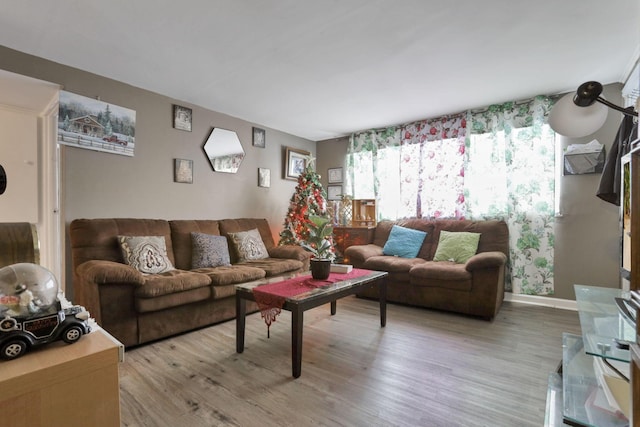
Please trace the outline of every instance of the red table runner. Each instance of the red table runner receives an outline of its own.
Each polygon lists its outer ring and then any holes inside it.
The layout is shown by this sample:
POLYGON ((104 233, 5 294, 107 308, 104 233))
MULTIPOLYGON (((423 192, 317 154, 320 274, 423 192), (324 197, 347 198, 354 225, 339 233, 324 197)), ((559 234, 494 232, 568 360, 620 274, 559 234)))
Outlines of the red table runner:
POLYGON ((371 270, 355 269, 348 273, 331 273, 328 279, 322 280, 313 279, 310 275, 306 275, 282 281, 255 287, 252 292, 261 312, 261 316, 265 321, 268 328, 268 336, 271 323, 275 322, 277 315, 279 315, 287 297, 295 296, 333 283, 352 279, 370 274, 371 270))

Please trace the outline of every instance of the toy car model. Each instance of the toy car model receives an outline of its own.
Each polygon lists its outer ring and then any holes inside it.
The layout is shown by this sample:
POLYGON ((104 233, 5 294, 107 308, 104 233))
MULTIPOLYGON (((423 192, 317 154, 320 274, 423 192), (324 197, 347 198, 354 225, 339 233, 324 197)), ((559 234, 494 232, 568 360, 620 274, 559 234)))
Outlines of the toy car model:
POLYGON ((89 314, 82 306, 74 305, 63 310, 58 300, 52 309, 45 313, 40 313, 35 316, 20 316, 12 317, 5 314, 4 318, 0 319, 0 358, 7 360, 15 359, 25 354, 30 348, 60 340, 70 344, 76 342, 85 334, 90 332, 91 328, 88 322, 89 314))
POLYGON ((91 330, 88 320, 89 314, 84 307, 70 303, 59 290, 59 286, 53 273, 40 265, 29 263, 19 263, 0 268, 0 359, 11 360, 19 357, 26 353, 30 348, 61 340, 67 343, 74 343, 91 330))

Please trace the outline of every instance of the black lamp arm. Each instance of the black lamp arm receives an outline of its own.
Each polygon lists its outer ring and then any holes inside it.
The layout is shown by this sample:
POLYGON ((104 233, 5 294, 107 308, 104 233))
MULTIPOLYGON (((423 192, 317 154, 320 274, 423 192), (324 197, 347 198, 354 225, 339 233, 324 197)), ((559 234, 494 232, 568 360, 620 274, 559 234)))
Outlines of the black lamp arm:
POLYGON ((626 115, 628 115, 634 117, 638 117, 638 112, 632 111, 634 110, 626 109, 624 108, 614 104, 601 97, 597 97, 596 100, 597 101, 609 107, 626 115))

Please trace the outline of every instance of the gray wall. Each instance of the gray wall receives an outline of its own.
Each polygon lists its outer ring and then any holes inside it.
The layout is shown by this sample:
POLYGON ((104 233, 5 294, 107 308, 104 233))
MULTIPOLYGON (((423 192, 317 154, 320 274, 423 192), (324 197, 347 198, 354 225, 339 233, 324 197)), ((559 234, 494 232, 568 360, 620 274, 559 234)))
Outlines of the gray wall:
MULTIPOLYGON (((0 46, 0 69, 59 84, 67 91, 122 106, 136 111, 136 141, 134 158, 65 146, 62 147, 62 175, 64 215, 67 226, 74 218, 129 217, 173 219, 215 219, 245 217, 267 218, 271 225, 276 241, 297 182, 282 179, 283 159, 283 146, 289 146, 306 150, 315 155, 315 142, 294 136, 176 100, 96 75, 19 52, 0 46), (246 154, 237 174, 213 172, 202 147, 213 126, 236 131, 246 154), (173 103, 193 108, 192 132, 180 131, 172 128, 172 107, 173 103), (194 162, 193 184, 173 183, 173 158, 190 159, 194 162), (266 148, 252 147, 252 129, 254 125, 266 129, 266 148), (258 187, 258 167, 271 169, 271 188, 258 187)), ((67 232, 67 294, 72 297, 70 262, 67 232)))
MULTIPOLYGON (((0 69, 6 70, 63 85, 65 90, 126 107, 137 111, 136 152, 133 158, 63 146, 63 203, 67 225, 74 218, 115 217, 122 216, 131 217, 177 219, 202 218, 262 217, 269 219, 275 235, 279 232, 296 182, 282 179, 283 159, 282 147, 291 146, 316 153, 316 143, 267 128, 265 150, 251 146, 251 123, 79 70, 28 55, 0 46, 0 69), (237 174, 214 173, 201 149, 212 126, 236 131, 247 155, 237 174), (171 123, 173 103, 193 108, 193 132, 186 132, 173 129, 171 123), (179 184, 173 182, 173 158, 194 160, 194 184, 179 184), (271 168, 271 188, 257 187, 257 167, 271 168)), ((574 300, 573 283, 614 287, 619 286, 619 235, 618 208, 595 197, 600 175, 579 175, 560 178, 562 216, 556 222, 555 297, 574 300)), ((344 167, 348 138, 338 138, 317 144, 317 169, 327 185, 327 168, 344 167)), ((605 145, 608 154, 622 116, 611 109, 605 126, 594 135, 580 139, 561 139, 562 148, 572 143, 588 142, 595 138, 605 145)), ((619 85, 605 86, 605 97, 615 103, 622 104, 619 85)), ((73 277, 67 268, 67 278, 73 277)))
MULTIPOLYGON (((620 265, 620 237, 619 208, 596 197, 601 174, 563 176, 560 180, 560 208, 562 216, 557 219, 555 230, 556 253, 555 260, 555 280, 556 298, 575 299, 573 284, 578 284, 614 287, 620 287, 619 269, 620 265)), ((612 144, 622 119, 622 114, 610 109, 604 126, 594 134, 583 138, 559 138, 564 150, 569 144, 587 143, 595 139, 604 144, 607 155, 610 153, 612 144)), ((622 84, 606 85, 603 95, 608 100, 618 105, 623 105, 621 94, 622 84)))
MULTIPOLYGON (((559 180, 561 217, 557 218, 555 229, 556 234, 555 259, 555 297, 563 299, 575 299, 573 284, 580 284, 610 287, 619 287, 620 245, 619 222, 619 208, 603 201, 595 196, 601 174, 562 176, 559 180)), ((318 167, 325 185, 327 168, 343 166, 348 144, 348 137, 319 142, 317 147, 318 167)), ((591 142, 594 138, 606 146, 608 154, 623 115, 610 109, 607 121, 598 132, 585 138, 573 139, 561 137, 559 141, 563 149, 570 144, 591 142)), ((606 85, 604 96, 612 102, 622 106, 621 85, 606 85)))

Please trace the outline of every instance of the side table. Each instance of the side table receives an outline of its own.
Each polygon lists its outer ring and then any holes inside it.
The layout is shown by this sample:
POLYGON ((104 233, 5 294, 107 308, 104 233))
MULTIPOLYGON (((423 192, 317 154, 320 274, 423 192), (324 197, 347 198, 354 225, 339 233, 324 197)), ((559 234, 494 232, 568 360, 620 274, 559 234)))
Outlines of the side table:
POLYGON ((0 362, 0 411, 3 425, 52 427, 78 424, 99 427, 120 427, 120 409, 118 364, 124 360, 124 346, 100 327, 92 324, 93 331, 72 345, 56 342, 39 349, 34 349, 18 359, 0 362))

